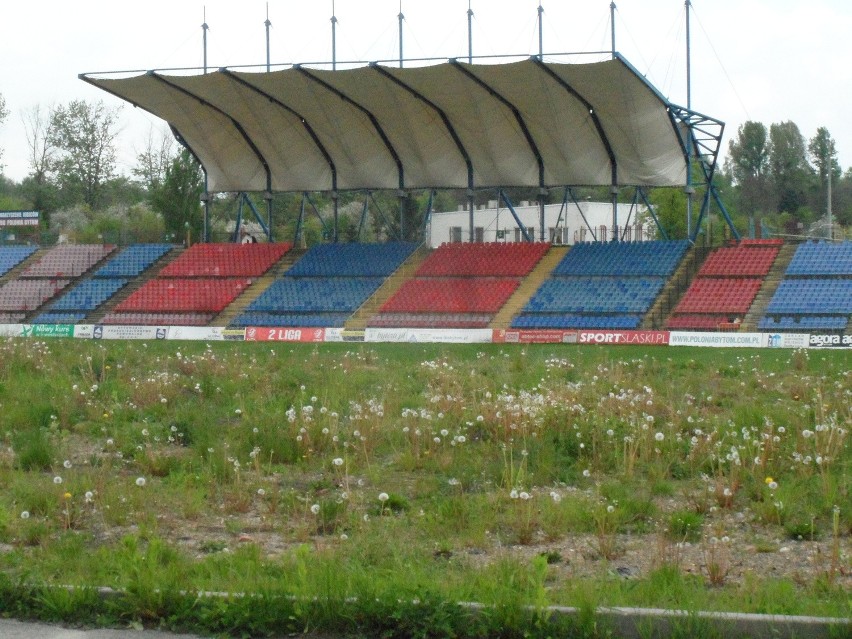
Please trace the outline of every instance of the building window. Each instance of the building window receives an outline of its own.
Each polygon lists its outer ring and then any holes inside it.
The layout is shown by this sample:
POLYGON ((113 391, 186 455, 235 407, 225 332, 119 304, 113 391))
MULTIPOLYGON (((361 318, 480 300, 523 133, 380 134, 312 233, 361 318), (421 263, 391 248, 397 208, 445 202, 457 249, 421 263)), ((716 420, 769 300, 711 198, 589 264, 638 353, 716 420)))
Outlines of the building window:
POLYGON ((453 226, 455 227, 450 227, 449 232, 449 241, 452 243, 458 243, 462 242, 462 227, 458 226, 453 226))
POLYGON ((474 232, 474 241, 478 243, 484 243, 484 227, 475 227, 474 232))

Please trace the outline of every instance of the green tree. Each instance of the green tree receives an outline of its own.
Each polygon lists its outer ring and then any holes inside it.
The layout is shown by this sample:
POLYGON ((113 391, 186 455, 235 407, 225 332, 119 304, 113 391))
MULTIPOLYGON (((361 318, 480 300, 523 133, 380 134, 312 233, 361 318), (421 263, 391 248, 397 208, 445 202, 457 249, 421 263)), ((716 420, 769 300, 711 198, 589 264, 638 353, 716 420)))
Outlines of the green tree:
POLYGON ((204 186, 201 166, 190 152, 184 149, 173 159, 166 169, 162 184, 155 186, 150 193, 151 206, 163 216, 166 232, 180 238, 185 234, 188 225, 193 237, 200 238, 202 228, 202 214, 200 201, 204 186))
POLYGON ((837 158, 836 144, 826 127, 819 127, 814 137, 810 140, 808 148, 813 166, 819 178, 822 195, 819 202, 827 203, 828 180, 830 175, 831 183, 837 185, 842 174, 837 158))
POLYGON ((768 133, 765 126, 760 122, 747 121, 739 127, 736 138, 729 142, 728 172, 737 188, 741 207, 751 215, 763 212, 769 212, 771 208, 769 201, 770 185, 770 162, 768 133))
POLYGON ((29 151, 29 164, 30 172, 23 184, 24 189, 31 201, 33 208, 42 212, 42 219, 45 227, 50 227, 50 215, 56 208, 58 204, 59 194, 56 186, 50 178, 52 170, 56 163, 58 150, 53 143, 54 138, 51 134, 51 127, 53 119, 53 108, 48 109, 45 113, 40 106, 36 105, 24 113, 23 120, 29 151))
MULTIPOLYGON (((0 125, 2 125, 9 113, 6 104, 5 99, 1 93, 0 96, 0 125)), ((3 169, 2 160, 3 154, 3 150, 4 149, 0 148, 0 172, 1 174, 3 169)))
POLYGON ((100 204, 105 183, 114 176, 116 157, 115 143, 118 132, 118 116, 121 108, 109 109, 102 102, 92 103, 81 100, 76 100, 53 110, 51 118, 50 143, 58 149, 58 155, 53 167, 57 182, 63 193, 63 200, 82 202, 96 210, 100 204))
POLYGON ((796 124, 791 121, 772 124, 769 131, 770 149, 770 169, 777 198, 776 211, 780 213, 786 212, 796 215, 807 202, 807 193, 813 173, 808 163, 805 140, 796 124))

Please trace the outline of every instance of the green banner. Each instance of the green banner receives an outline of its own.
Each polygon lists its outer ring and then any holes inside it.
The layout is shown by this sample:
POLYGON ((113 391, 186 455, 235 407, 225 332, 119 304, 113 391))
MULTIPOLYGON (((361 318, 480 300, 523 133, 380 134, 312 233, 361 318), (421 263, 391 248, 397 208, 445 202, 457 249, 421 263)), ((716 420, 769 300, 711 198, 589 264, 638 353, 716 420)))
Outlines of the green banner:
POLYGON ((73 337, 74 333, 74 324, 36 324, 34 325, 23 325, 22 332, 22 336, 27 337, 73 337))

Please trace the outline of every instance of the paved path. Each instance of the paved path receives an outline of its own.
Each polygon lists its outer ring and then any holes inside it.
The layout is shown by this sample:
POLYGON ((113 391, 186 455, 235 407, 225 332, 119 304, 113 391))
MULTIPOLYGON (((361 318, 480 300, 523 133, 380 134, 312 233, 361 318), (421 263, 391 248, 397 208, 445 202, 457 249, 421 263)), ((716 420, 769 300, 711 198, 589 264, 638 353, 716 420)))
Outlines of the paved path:
POLYGON ((10 620, 0 620, 0 638, 5 639, 200 639, 198 635, 174 634, 149 630, 140 631, 129 629, 120 630, 110 629, 103 629, 83 630, 66 628, 59 626, 10 620))

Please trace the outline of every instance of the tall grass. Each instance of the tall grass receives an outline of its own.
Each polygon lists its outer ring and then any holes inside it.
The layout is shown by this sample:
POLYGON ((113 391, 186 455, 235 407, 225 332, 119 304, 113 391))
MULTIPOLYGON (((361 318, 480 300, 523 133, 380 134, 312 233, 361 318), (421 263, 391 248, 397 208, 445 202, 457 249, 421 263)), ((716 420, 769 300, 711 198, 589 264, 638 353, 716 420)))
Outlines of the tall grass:
MULTIPOLYGON (((427 619, 450 632, 465 614, 445 602, 478 601, 502 611, 501 621, 533 623, 523 605, 633 605, 705 607, 746 611, 848 615, 851 516, 849 431, 852 421, 849 360, 845 352, 814 352, 518 346, 209 344, 8 340, 0 343, 0 404, 4 416, 0 462, 0 563, 10 584, 110 586, 128 591, 132 605, 116 614, 142 621, 186 614, 177 592, 202 590, 259 593, 289 601, 285 631, 360 627, 335 613, 341 600, 373 601, 401 627, 427 619), (814 570, 758 580, 717 566, 715 576, 680 566, 678 544, 703 544, 733 522, 732 548, 755 545, 801 554, 822 553, 825 562, 814 570), (664 559, 625 580, 615 569, 627 542, 638 537, 667 548, 664 559)), ((73 606, 67 595, 43 595, 46 617, 73 606)), ((231 624, 249 623, 249 607, 230 599, 231 624)), ((232 627, 211 620, 225 613, 212 603, 205 609, 216 631, 232 627)))

